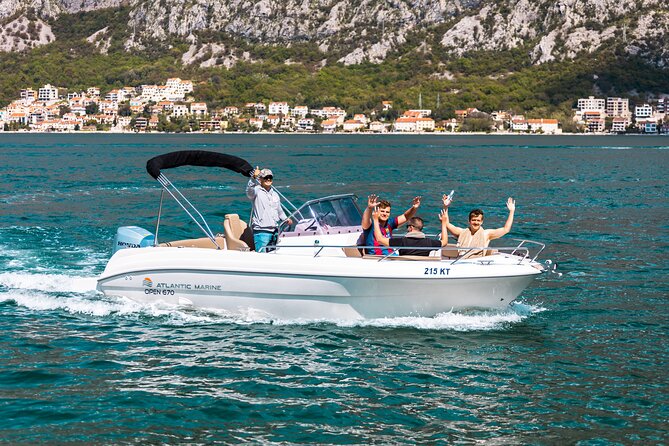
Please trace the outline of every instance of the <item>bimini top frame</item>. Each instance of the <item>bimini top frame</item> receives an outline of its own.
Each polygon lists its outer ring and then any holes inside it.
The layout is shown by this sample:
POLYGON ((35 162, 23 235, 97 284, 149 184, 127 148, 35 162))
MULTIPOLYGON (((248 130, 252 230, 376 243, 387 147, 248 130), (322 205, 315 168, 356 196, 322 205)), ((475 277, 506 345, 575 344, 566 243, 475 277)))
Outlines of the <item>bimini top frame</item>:
POLYGON ((220 249, 213 232, 203 216, 195 207, 160 170, 188 165, 196 166, 225 168, 241 174, 247 177, 251 177, 254 169, 247 161, 235 156, 209 151, 175 151, 152 158, 147 162, 146 169, 149 174, 161 184, 162 188, 160 204, 155 234, 155 244, 158 245, 158 236, 164 192, 168 193, 190 217, 211 241, 220 249))

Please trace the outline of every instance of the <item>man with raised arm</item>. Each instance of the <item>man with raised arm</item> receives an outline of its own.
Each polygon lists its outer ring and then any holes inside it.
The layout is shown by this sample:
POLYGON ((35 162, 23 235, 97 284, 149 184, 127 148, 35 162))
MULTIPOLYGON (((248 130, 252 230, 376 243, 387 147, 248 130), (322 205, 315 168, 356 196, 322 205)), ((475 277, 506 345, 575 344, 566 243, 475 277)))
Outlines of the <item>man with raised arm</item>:
POLYGON ((288 220, 289 224, 293 224, 291 220, 286 218, 286 215, 281 206, 279 194, 272 188, 273 180, 273 174, 271 170, 266 168, 262 170, 256 167, 247 185, 246 192, 247 197, 253 201, 253 206, 252 225, 255 248, 256 252, 265 252, 265 247, 269 245, 277 231, 279 223, 284 220, 288 220))
POLYGON ((379 214, 378 218, 379 222, 379 229, 382 235, 387 238, 392 237, 392 231, 398 227, 406 223, 409 218, 413 217, 421 203, 421 197, 419 196, 413 198, 411 207, 402 214, 398 216, 390 218, 391 206, 390 202, 385 200, 379 201, 378 196, 374 194, 368 195, 368 204, 363 213, 361 225, 363 230, 362 243, 366 246, 374 246, 366 251, 368 254, 381 255, 388 255, 391 251, 386 248, 382 248, 382 244, 375 238, 372 217, 373 210, 377 208, 379 214))
MULTIPOLYGON (((482 227, 484 215, 482 209, 473 209, 469 214, 469 223, 467 228, 459 228, 450 223, 448 215, 448 208, 452 201, 447 195, 443 195, 443 203, 448 231, 458 238, 458 246, 466 248, 469 247, 487 247, 490 241, 501 237, 510 232, 513 222, 515 210, 515 200, 510 197, 507 200, 506 205, 509 212, 505 225, 503 227, 495 229, 485 229, 482 227)), ((468 256, 482 255, 483 251, 475 252, 470 252, 468 256)))
POLYGON ((446 223, 447 222, 446 211, 442 210, 439 217, 441 221, 441 241, 426 237, 422 231, 425 223, 421 217, 411 217, 407 223, 407 234, 403 237, 384 237, 379 228, 379 215, 378 211, 372 214, 375 237, 382 245, 393 247, 409 247, 408 249, 399 249, 399 255, 406 255, 429 256, 430 249, 419 249, 422 248, 440 248, 447 245, 448 239, 448 235, 446 223))

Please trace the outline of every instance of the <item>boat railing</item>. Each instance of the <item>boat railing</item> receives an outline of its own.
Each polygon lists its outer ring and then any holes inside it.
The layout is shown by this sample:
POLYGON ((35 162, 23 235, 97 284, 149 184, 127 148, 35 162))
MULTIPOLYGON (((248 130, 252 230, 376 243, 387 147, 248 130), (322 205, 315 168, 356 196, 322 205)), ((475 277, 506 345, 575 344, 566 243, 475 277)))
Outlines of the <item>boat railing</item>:
POLYGON ((545 244, 525 239, 512 239, 518 241, 518 245, 510 246, 462 247, 455 245, 447 245, 443 247, 410 246, 394 247, 389 247, 331 244, 324 244, 316 243, 312 245, 291 245, 283 244, 266 246, 263 250, 272 251, 278 249, 314 249, 313 257, 319 257, 325 249, 338 249, 365 252, 371 249, 382 249, 386 253, 379 255, 368 255, 360 253, 359 257, 370 258, 380 261, 393 260, 399 258, 410 260, 448 260, 453 264, 468 259, 475 259, 481 262, 487 262, 486 257, 495 254, 507 254, 518 258, 518 264, 527 260, 536 261, 537 257, 545 249, 545 244), (437 256, 399 255, 400 250, 425 251, 430 252, 434 251, 440 254, 437 256), (443 249, 453 253, 457 252, 456 256, 443 257, 443 249), (529 247, 524 245, 536 245, 539 250, 535 253, 529 247))

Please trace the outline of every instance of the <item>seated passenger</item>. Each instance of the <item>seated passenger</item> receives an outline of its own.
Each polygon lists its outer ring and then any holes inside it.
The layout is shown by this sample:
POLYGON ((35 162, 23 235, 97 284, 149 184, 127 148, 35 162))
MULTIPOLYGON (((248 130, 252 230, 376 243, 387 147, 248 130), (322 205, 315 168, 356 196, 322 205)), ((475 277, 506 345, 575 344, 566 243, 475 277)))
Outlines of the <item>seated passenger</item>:
POLYGON ((409 247, 408 249, 399 249, 399 256, 406 255, 429 256, 430 249, 419 249, 422 248, 439 248, 446 246, 448 239, 446 221, 447 223, 446 212, 442 210, 440 216, 442 231, 442 239, 441 241, 426 237, 422 230, 424 226, 423 218, 417 217, 413 217, 408 220, 407 227, 407 234, 403 237, 393 237, 387 238, 382 235, 379 229, 378 218, 376 211, 373 215, 375 236, 378 241, 385 246, 396 247, 409 247))
MULTIPOLYGON (((478 209, 472 210, 469 214, 469 223, 467 228, 460 228, 455 226, 450 223, 448 215, 448 208, 452 202, 447 195, 443 195, 443 201, 445 218, 448 231, 458 238, 458 246, 463 247, 487 247, 490 241, 501 237, 510 232, 513 222, 515 207, 515 202, 513 198, 509 197, 506 204, 509 214, 503 227, 495 229, 483 229, 482 225, 484 216, 482 210, 478 209)), ((475 253, 468 253, 469 256, 478 255, 483 255, 482 251, 475 253)))
POLYGON ((380 231, 383 236, 388 238, 392 236, 392 231, 403 224, 414 215, 421 202, 421 197, 419 196, 413 198, 411 207, 401 215, 396 217, 390 218, 391 206, 390 202, 384 200, 379 202, 377 195, 373 194, 368 196, 368 205, 364 210, 361 223, 363 231, 361 245, 375 247, 367 249, 367 254, 380 255, 387 255, 392 251, 382 248, 380 242, 375 238, 372 217, 373 209, 377 208, 379 215, 378 219, 380 231))

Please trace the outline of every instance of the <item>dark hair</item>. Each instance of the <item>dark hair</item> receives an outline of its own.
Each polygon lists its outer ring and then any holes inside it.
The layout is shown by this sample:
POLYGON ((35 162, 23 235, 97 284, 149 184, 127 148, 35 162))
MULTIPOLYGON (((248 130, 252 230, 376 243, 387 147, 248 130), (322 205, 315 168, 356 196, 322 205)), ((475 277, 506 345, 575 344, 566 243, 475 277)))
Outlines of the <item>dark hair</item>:
POLYGON ((418 217, 413 217, 408 220, 408 225, 413 227, 417 230, 421 232, 424 226, 424 222, 422 218, 418 217))
POLYGON ((480 215, 482 217, 484 216, 484 212, 480 209, 474 209, 470 211, 468 220, 471 220, 472 218, 480 215))
POLYGON ((381 200, 380 202, 379 200, 378 207, 381 208, 389 208, 391 207, 391 203, 389 201, 385 200, 381 200))

